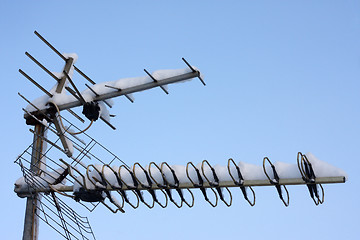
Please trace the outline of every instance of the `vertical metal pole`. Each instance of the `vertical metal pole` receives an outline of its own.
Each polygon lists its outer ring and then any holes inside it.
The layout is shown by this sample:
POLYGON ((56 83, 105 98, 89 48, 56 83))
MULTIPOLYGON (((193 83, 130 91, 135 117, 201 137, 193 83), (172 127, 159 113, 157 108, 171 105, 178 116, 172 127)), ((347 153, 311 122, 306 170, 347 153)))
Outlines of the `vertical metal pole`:
MULTIPOLYGON (((23 235, 23 240, 38 240, 38 226, 39 222, 37 214, 38 194, 34 194, 32 197, 28 197, 27 199, 25 215, 23 235)), ((32 152, 30 171, 35 175, 39 175, 40 174, 43 143, 43 139, 45 130, 45 126, 41 124, 36 124, 34 128, 34 134, 32 152)))

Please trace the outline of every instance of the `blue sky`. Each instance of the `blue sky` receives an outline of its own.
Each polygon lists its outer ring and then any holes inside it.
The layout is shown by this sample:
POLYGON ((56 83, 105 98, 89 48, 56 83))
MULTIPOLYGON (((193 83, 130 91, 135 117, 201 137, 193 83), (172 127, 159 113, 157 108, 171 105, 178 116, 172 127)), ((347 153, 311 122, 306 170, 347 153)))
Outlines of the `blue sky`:
MULTIPOLYGON (((232 207, 220 206, 214 209, 198 195, 195 207, 191 209, 178 209, 173 206, 149 210, 144 207, 114 215, 104 208, 98 208, 94 213, 86 213, 98 239, 138 238, 159 239, 215 239, 221 238, 284 239, 302 239, 306 236, 327 239, 355 239, 358 234, 359 199, 359 162, 358 158, 360 125, 359 98, 359 69, 360 1, 139 1, 96 1, 52 1, 1 1, 0 27, 1 31, 0 47, 3 88, 1 99, 3 103, 2 132, 3 171, 0 177, 4 190, 1 202, 4 210, 0 226, 5 239, 19 239, 22 234, 25 200, 17 197, 13 190, 13 184, 22 172, 12 161, 33 141, 20 109, 27 105, 16 93, 20 92, 31 100, 43 94, 17 72, 20 67, 48 88, 52 87, 53 81, 27 58, 23 52, 28 51, 53 71, 61 71, 63 62, 32 33, 37 30, 62 52, 76 52, 79 57, 76 65, 96 82, 110 81, 126 77, 144 76, 143 68, 150 70, 185 68, 181 56, 201 70, 207 83, 205 88, 197 81, 170 86, 168 96, 158 89, 136 94, 134 105, 123 98, 115 99, 116 106, 110 111, 118 116, 111 122, 118 128, 114 131, 98 121, 88 132, 129 164, 139 161, 145 165, 151 161, 175 164, 197 163, 207 158, 212 164, 226 164, 228 158, 260 165, 266 155, 273 161, 295 163, 297 151, 311 152, 320 159, 345 170, 349 176, 348 183, 325 186, 325 204, 315 207, 305 186, 289 186, 291 200, 288 209, 283 206, 274 188, 256 188, 257 202, 254 208, 247 205, 238 189, 233 189, 234 202, 232 207)), ((41 223, 39 239, 61 239, 56 233, 41 223)))

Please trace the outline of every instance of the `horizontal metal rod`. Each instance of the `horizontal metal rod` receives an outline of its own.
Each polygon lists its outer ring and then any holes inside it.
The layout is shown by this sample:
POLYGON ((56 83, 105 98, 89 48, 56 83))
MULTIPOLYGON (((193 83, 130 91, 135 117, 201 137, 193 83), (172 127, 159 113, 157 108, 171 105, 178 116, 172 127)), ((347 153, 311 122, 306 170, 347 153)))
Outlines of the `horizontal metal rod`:
MULTIPOLYGON (((94 101, 102 101, 108 99, 137 92, 146 90, 157 87, 160 85, 165 85, 182 81, 196 77, 199 75, 199 72, 190 72, 184 74, 172 77, 158 81, 158 83, 152 82, 151 82, 133 87, 129 88, 123 89, 120 91, 113 91, 105 94, 99 95, 100 96, 94 98, 94 101)), ((75 101, 70 103, 59 105, 59 109, 62 110, 79 106, 81 105, 80 101, 75 101)))
MULTIPOLYGON (((85 86, 94 94, 96 95, 94 96, 98 96, 100 95, 96 92, 94 92, 96 91, 92 89, 89 85, 85 83, 85 86)), ((103 102, 110 108, 112 108, 112 105, 110 104, 105 100, 103 102)))
MULTIPOLYGON (((120 91, 117 90, 94 97, 94 101, 102 101, 116 97, 146 90, 153 88, 158 87, 161 85, 166 85, 186 80, 200 76, 200 72, 196 71, 195 72, 191 72, 164 79, 160 80, 157 82, 151 82, 136 86, 124 89, 120 91)), ((75 100, 72 102, 58 105, 59 109, 62 110, 69 109, 80 106, 82 105, 80 101, 79 100, 75 100)), ((28 118, 29 117, 26 113, 24 117, 24 118, 28 118)), ((36 115, 36 111, 31 113, 35 115, 36 115)), ((43 110, 45 109, 40 109, 43 110)))
MULTIPOLYGON (((328 184, 341 183, 345 183, 345 176, 340 176, 338 177, 320 177, 316 178, 315 184, 328 184)), ((252 186, 250 187, 263 186, 275 186, 268 180, 244 180, 243 186, 247 187, 252 186)), ((291 178, 289 179, 280 179, 279 184, 282 185, 306 185, 306 182, 301 178, 291 178)), ((219 183, 219 187, 240 187, 232 181, 224 181, 219 183)), ((54 188, 61 192, 73 192, 73 186, 58 186, 54 188)), ((180 183, 178 189, 191 189, 198 188, 193 185, 194 184, 190 183, 180 183)), ((51 188, 38 188, 35 192, 49 192, 51 188)), ((25 191, 15 191, 19 196, 29 194, 29 192, 25 191)), ((154 183, 151 188, 151 189, 155 190, 164 189, 159 187, 154 183)), ((142 187, 140 183, 137 188, 139 190, 147 190, 150 188, 142 187)), ((208 182, 204 182, 203 187, 206 188, 212 188, 208 182)), ((114 189, 109 186, 107 188, 108 191, 115 191, 120 189, 114 189)), ((123 184, 121 190, 131 190, 124 185, 123 184)), ((173 187, 168 187, 168 189, 176 189, 173 187)))

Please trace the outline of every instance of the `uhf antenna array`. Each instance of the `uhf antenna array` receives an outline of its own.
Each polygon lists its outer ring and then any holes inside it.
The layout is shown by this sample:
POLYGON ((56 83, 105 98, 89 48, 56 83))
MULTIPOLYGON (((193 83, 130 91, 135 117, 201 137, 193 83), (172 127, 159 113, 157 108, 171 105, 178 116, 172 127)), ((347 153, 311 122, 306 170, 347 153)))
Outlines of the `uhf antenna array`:
POLYGON ((23 239, 38 239, 38 218, 42 220, 67 239, 95 239, 94 235, 87 219, 77 214, 69 205, 77 202, 92 212, 100 203, 114 213, 123 212, 129 207, 137 209, 141 204, 153 209, 157 204, 164 209, 171 203, 180 208, 186 206, 192 208, 195 202, 193 190, 199 189, 206 202, 215 208, 221 200, 228 207, 232 205, 233 199, 230 188, 240 188, 244 198, 253 207, 256 199, 253 187, 260 186, 274 186, 284 206, 289 206, 289 194, 286 185, 306 185, 313 201, 317 205, 324 203, 324 190, 322 184, 345 182, 345 175, 342 171, 335 174, 318 174, 319 162, 310 155, 298 153, 296 164, 286 165, 271 162, 266 156, 262 162, 262 166, 253 166, 230 159, 225 166, 213 166, 206 160, 196 164, 189 162, 185 165, 171 165, 166 162, 158 163, 152 162, 145 166, 138 162, 129 166, 114 154, 85 132, 99 118, 111 128, 116 129, 110 122, 107 107, 112 108, 111 98, 122 96, 133 102, 132 93, 159 87, 168 95, 167 85, 198 77, 205 86, 200 72, 183 58, 188 69, 150 73, 145 69, 146 77, 97 84, 78 68, 74 64, 77 56, 62 54, 35 30, 36 35, 59 56, 66 63, 61 74, 54 74, 27 52, 25 54, 56 81, 56 86, 49 91, 20 69, 19 72, 46 94, 41 100, 30 101, 19 93, 29 106, 24 111, 26 123, 35 127, 30 130, 34 137, 33 143, 14 161, 21 167, 23 175, 15 184, 15 191, 19 197, 27 198, 23 239), (81 130, 63 116, 62 112, 67 111, 82 122, 86 121, 71 109, 80 106, 84 107, 82 112, 90 122, 88 127, 81 130), (81 93, 73 80, 73 71, 77 72, 89 82, 81 93))

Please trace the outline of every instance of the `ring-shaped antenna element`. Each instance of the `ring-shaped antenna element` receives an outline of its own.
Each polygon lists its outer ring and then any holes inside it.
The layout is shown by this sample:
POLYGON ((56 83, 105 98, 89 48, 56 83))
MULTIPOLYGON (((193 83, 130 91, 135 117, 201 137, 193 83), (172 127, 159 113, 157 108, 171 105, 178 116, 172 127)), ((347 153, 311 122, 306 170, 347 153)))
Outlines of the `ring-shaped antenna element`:
POLYGON ((136 196, 137 202, 135 205, 129 201, 127 197, 125 198, 125 202, 126 202, 132 207, 135 209, 139 207, 140 200, 139 196, 135 190, 137 188, 138 184, 133 176, 133 174, 129 168, 125 165, 122 165, 119 167, 118 174, 121 181, 128 189, 132 191, 135 196, 136 196), (127 184, 121 177, 121 170, 122 168, 126 169, 128 171, 132 178, 134 186, 132 187, 127 184))
POLYGON ((168 198, 165 192, 161 189, 159 190, 164 194, 165 200, 165 204, 160 203, 156 195, 156 193, 154 189, 152 189, 152 182, 148 172, 147 172, 145 168, 143 168, 138 162, 134 164, 133 169, 134 174, 137 179, 138 179, 136 176, 136 170, 135 172, 136 165, 140 167, 143 171, 145 175, 147 182, 148 185, 144 185, 141 181, 139 181, 142 186, 142 187, 147 188, 147 190, 150 194, 152 196, 153 202, 152 207, 149 208, 152 208, 154 207, 154 202, 155 202, 161 206, 163 208, 165 208, 167 206, 168 202, 168 198))
POLYGON ((171 190, 172 189, 168 188, 168 184, 166 179, 161 169, 155 162, 151 162, 149 165, 148 171, 149 171, 150 178, 156 183, 159 188, 164 190, 168 196, 170 201, 177 207, 180 208, 182 207, 182 201, 180 205, 174 200, 172 196, 171 190), (158 170, 162 178, 163 183, 162 184, 158 182, 155 178, 156 177, 153 177, 151 169, 151 165, 154 165, 158 170))
POLYGON ((209 189, 211 189, 215 196, 215 203, 212 203, 209 199, 206 193, 206 189, 203 186, 204 181, 203 180, 201 176, 200 172, 192 162, 188 162, 186 166, 186 173, 188 178, 195 188, 199 188, 203 194, 203 195, 205 199, 212 207, 216 207, 218 202, 218 197, 215 191, 211 188, 209 189), (195 171, 197 176, 198 180, 199 183, 195 183, 191 178, 189 174, 189 165, 191 165, 195 171))
POLYGON ((256 199, 254 190, 253 189, 251 186, 245 187, 244 184, 244 179, 242 175, 239 167, 231 157, 228 161, 228 172, 233 181, 235 185, 239 186, 243 194, 245 200, 252 206, 256 205, 255 204, 256 199), (232 162, 236 169, 237 170, 238 180, 235 179, 231 172, 231 168, 230 165, 232 162), (246 190, 248 187, 251 191, 253 196, 253 201, 249 200, 248 195, 246 190))
POLYGON ((299 152, 298 154, 297 161, 299 170, 302 175, 304 181, 305 181, 309 191, 310 196, 313 200, 316 206, 317 205, 322 204, 324 201, 324 189, 321 184, 316 184, 316 177, 311 163, 308 159, 306 155, 299 152), (321 196, 320 198, 318 187, 318 185, 321 190, 321 196), (301 159, 298 158, 301 157, 301 159))
POLYGON ((191 201, 191 205, 185 198, 182 189, 178 188, 180 183, 175 171, 167 162, 163 162, 161 165, 161 171, 164 179, 168 186, 168 187, 173 188, 176 190, 181 200, 181 204, 180 205, 174 202, 173 202, 177 207, 182 206, 184 202, 190 208, 194 206, 194 196, 190 189, 186 188, 187 191, 189 192, 192 199, 191 201), (164 173, 164 166, 166 166, 171 172, 173 177, 174 183, 175 184, 169 183, 171 182, 167 179, 165 174, 164 173))
MULTIPOLYGON (((142 202, 149 208, 152 209, 155 205, 156 196, 149 191, 149 190, 151 187, 151 179, 149 184, 148 179, 146 180, 148 181, 148 185, 143 184, 136 176, 135 169, 137 164, 138 165, 139 165, 142 170, 145 170, 139 163, 135 163, 133 166, 133 173, 132 175, 136 180, 143 188, 147 188, 147 189, 150 194, 152 198, 152 203, 150 204, 147 203, 143 197, 143 191, 142 191, 138 189, 135 190, 137 194, 138 194, 141 201, 142 202)), ((144 171, 147 179, 148 178, 148 177, 148 175, 146 171, 144 171)))
POLYGON ((285 185, 281 185, 279 184, 279 180, 280 180, 275 167, 269 159, 268 157, 264 157, 263 162, 263 168, 264 172, 271 184, 275 185, 276 188, 279 196, 282 201, 287 208, 289 205, 289 193, 285 185), (266 161, 269 163, 273 171, 274 179, 271 179, 266 171, 266 166, 265 168, 266 161), (282 186, 285 191, 287 196, 287 199, 285 200, 282 193, 282 186))
POLYGON ((222 191, 222 188, 219 187, 219 179, 214 168, 213 168, 207 160, 203 160, 201 167, 202 173, 204 177, 211 187, 215 187, 216 191, 217 190, 220 200, 222 200, 225 204, 226 206, 230 207, 232 203, 232 195, 229 189, 226 187, 224 188, 228 191, 229 195, 230 202, 229 203, 225 201, 222 191), (210 181, 209 179, 206 175, 204 170, 204 166, 205 162, 211 170, 213 175, 214 182, 210 181))

